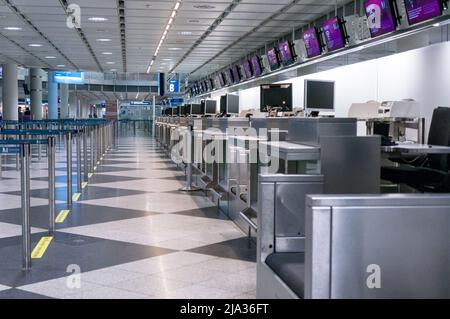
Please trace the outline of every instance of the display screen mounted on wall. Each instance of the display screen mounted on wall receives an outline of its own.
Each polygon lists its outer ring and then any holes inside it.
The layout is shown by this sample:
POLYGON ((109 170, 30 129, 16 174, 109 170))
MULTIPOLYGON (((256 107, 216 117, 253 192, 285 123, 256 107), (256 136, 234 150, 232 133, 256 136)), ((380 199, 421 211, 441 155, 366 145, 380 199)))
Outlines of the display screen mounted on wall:
POLYGON ((54 82, 58 83, 71 84, 84 84, 85 82, 85 73, 83 72, 55 72, 54 75, 54 82))
POLYGON ((253 69, 251 63, 248 59, 249 58, 245 58, 243 62, 243 67, 246 78, 249 79, 253 76, 253 69))
POLYGON ((319 32, 317 28, 313 27, 305 31, 303 35, 303 39, 305 44, 307 55, 308 58, 312 58, 321 55, 322 51, 322 43, 319 32))
POLYGON ((364 3, 364 8, 368 19, 369 29, 372 37, 376 37, 393 31, 397 28, 397 10, 395 1, 389 0, 369 0, 364 3))
POLYGON ((333 17, 323 23, 322 28, 324 35, 327 47, 329 52, 337 50, 345 47, 346 43, 346 37, 343 23, 339 17, 333 17))
POLYGON ((258 55, 255 54, 252 59, 251 62, 251 63, 253 70, 253 75, 255 76, 259 76, 263 73, 263 69, 261 59, 258 55))
POLYGON ((227 86, 226 85, 226 78, 225 73, 221 72, 220 74, 219 72, 219 80, 221 87, 227 86))
POLYGON ((441 0, 404 0, 407 15, 409 24, 411 25, 425 21, 441 15, 442 13, 444 2, 441 0))
POLYGON ((295 62, 295 58, 296 56, 292 44, 287 40, 280 42, 278 47, 279 49, 281 59, 282 63, 286 66, 291 64, 295 62))
POLYGON ((232 67, 232 71, 234 82, 236 83, 240 82, 242 80, 242 76, 241 71, 239 65, 235 65, 232 67))
POLYGON ((270 69, 273 70, 279 69, 281 65, 279 57, 277 50, 275 47, 270 49, 267 52, 267 56, 269 63, 270 69))

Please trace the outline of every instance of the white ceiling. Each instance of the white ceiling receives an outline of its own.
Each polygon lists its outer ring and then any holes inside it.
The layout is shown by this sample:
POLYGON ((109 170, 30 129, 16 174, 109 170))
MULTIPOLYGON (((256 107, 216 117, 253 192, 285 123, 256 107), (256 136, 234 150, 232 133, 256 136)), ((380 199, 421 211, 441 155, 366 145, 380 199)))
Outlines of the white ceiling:
MULTIPOLYGON (((0 62, 15 61, 26 66, 36 66, 48 68, 63 65, 70 69, 110 72, 113 68, 119 72, 145 72, 156 48, 175 4, 174 0, 0 0, 0 62), (73 2, 81 7, 81 27, 79 31, 67 28, 64 6, 73 2), (123 62, 118 7, 122 1, 125 7, 125 21, 126 61, 123 62), (105 22, 92 22, 87 19, 91 17, 103 17, 109 19, 105 22), (22 27, 21 31, 7 31, 4 27, 22 27), (111 42, 98 42, 99 38, 109 38, 111 42), (28 47, 33 43, 42 44, 42 47, 28 47), (57 59, 47 59, 46 56, 55 56, 57 59), (103 52, 113 53, 107 56, 103 52), (16 13, 11 5, 17 8, 16 13)), ((198 75, 218 69, 290 31, 334 10, 336 0, 183 0, 172 27, 151 72, 167 72, 176 67, 173 71, 180 73, 190 73, 195 70, 198 75), (201 38, 211 25, 223 14, 227 16, 205 37, 201 38), (259 28, 243 39, 244 35, 256 27, 259 28), (205 66, 206 62, 217 55, 215 59, 205 66), (237 40, 241 40, 233 46, 228 47, 237 40)), ((338 5, 352 1, 344 0, 337 0, 338 5)))

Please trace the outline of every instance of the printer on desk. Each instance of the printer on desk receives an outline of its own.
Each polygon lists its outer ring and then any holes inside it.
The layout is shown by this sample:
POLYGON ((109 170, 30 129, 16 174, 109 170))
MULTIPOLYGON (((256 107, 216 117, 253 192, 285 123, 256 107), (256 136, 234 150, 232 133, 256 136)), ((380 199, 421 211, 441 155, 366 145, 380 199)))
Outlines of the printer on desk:
POLYGON ((384 136, 384 140, 386 145, 409 140, 419 143, 423 143, 425 136, 425 120, 421 116, 420 103, 411 99, 406 99, 399 101, 386 101, 381 103, 373 101, 365 103, 355 103, 351 105, 348 115, 366 123, 366 135, 379 135, 384 136))

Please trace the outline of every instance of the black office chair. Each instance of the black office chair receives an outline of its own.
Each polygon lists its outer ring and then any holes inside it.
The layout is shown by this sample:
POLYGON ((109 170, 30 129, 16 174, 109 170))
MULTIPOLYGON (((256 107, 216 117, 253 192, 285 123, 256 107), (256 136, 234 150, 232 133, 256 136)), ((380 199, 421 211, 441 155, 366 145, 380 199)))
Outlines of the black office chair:
MULTIPOLYGON (((450 192, 450 156, 446 155, 428 155, 411 159, 407 159, 395 160, 402 165, 398 167, 381 167, 381 179, 397 184, 405 184, 422 192, 450 192)), ((442 146, 450 146, 450 108, 444 107, 439 107, 434 110, 428 140, 428 144, 442 146)))

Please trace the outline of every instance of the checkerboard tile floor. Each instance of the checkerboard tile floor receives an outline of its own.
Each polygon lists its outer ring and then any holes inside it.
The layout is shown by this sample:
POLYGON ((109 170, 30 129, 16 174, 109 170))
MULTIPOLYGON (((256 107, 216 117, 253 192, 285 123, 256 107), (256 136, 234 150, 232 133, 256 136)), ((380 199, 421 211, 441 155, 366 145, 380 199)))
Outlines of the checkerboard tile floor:
MULTIPOLYGON (((205 298, 256 298, 256 246, 206 198, 197 194, 188 194, 177 191, 183 184, 184 174, 161 151, 153 139, 146 137, 124 137, 119 139, 117 149, 109 151, 77 201, 64 222, 57 224, 57 230, 47 251, 41 259, 33 259, 32 271, 27 272, 21 271, 21 242, 20 173, 15 171, 15 158, 3 158, 0 185, 0 298, 16 299, 63 298, 149 299, 178 298, 200 299, 205 298), (80 275, 73 273, 73 269, 80 269, 80 275)), ((45 157, 40 161, 34 156, 31 173, 31 207, 32 242, 33 248, 42 236, 46 236, 48 227, 47 172, 45 157)), ((57 162, 57 212, 66 208, 65 150, 58 147, 57 162)), ((72 180, 76 191, 76 174, 72 180)))

